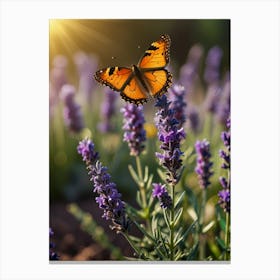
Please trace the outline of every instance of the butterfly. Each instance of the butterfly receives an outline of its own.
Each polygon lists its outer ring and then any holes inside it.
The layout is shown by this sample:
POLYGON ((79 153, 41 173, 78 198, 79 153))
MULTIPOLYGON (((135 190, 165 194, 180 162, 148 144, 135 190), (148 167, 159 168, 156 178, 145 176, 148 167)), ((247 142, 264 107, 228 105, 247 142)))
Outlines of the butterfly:
POLYGON ((152 43, 148 49, 147 49, 137 65, 132 65, 130 68, 126 67, 117 67, 119 66, 105 68, 96 72, 94 76, 96 81, 104 85, 108 86, 115 91, 120 92, 121 97, 126 101, 137 105, 145 103, 152 97, 158 97, 165 93, 172 83, 172 74, 167 70, 165 68, 169 62, 170 56, 170 50, 171 40, 169 36, 165 34, 160 37, 160 39, 152 43))

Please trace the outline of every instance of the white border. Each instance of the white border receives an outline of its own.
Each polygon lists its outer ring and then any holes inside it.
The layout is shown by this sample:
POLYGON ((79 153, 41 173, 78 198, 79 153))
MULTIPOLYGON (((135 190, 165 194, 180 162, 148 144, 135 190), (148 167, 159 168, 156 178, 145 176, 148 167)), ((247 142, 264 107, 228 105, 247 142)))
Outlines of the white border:
POLYGON ((280 279, 279 264, 279 142, 279 5, 279 1, 102 1, 18 1, 8 0, 1 2, 1 151, 1 216, 0 273, 1 279, 112 279, 196 279, 280 279), (48 18, 115 18, 231 18, 232 106, 232 137, 233 141, 232 158, 233 185, 232 206, 232 261, 230 265, 199 265, 195 264, 177 265, 140 265, 78 264, 50 265, 48 261, 48 174, 48 63, 48 18))

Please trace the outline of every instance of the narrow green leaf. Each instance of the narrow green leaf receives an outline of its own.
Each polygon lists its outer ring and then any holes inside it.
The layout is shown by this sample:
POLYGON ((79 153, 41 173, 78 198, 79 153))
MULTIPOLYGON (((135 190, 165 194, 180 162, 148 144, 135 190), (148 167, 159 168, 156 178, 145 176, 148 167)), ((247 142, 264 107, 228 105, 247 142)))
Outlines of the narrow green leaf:
POLYGON ((158 228, 158 233, 161 241, 167 257, 169 254, 168 250, 166 246, 165 241, 162 235, 162 233, 158 228))
POLYGON ((147 183, 147 190, 151 190, 152 188, 152 186, 153 174, 151 174, 147 183))
POLYGON ((137 191, 136 196, 136 201, 141 208, 143 208, 142 200, 141 196, 140 191, 137 191))
POLYGON ((146 183, 148 179, 149 171, 149 170, 148 166, 145 166, 144 177, 143 181, 146 183))
POLYGON ((217 242, 224 251, 226 250, 226 247, 224 241, 220 238, 216 236, 216 240, 217 242))
POLYGON ((174 226, 176 226, 180 219, 183 212, 183 207, 181 207, 177 212, 174 219, 174 226))
POLYGON ((196 243, 191 249, 188 254, 187 256, 187 260, 194 260, 196 257, 198 251, 199 245, 199 243, 196 243))
POLYGON ((176 208, 178 205, 182 200, 185 194, 185 191, 182 192, 182 193, 176 201, 174 207, 176 208))
POLYGON ((165 209, 163 210, 164 216, 164 218, 167 225, 170 230, 170 221, 165 209))
POLYGON ((156 240, 145 230, 143 225, 140 225, 138 222, 134 220, 135 221, 133 221, 139 230, 148 238, 153 242, 156 243, 156 240))
POLYGON ((133 165, 128 165, 129 173, 130 171, 131 176, 136 183, 138 184, 139 180, 140 181, 138 176, 136 172, 132 166, 133 165))
POLYGON ((199 216, 199 209, 198 204, 197 197, 193 191, 192 189, 187 186, 185 186, 185 189, 187 196, 189 204, 193 207, 195 211, 197 216, 199 216))
POLYGON ((157 219, 155 215, 152 217, 151 227, 152 231, 154 237, 156 238, 157 223, 157 219))
POLYGON ((198 219, 194 221, 185 232, 183 236, 184 240, 186 240, 188 235, 189 235, 189 233, 193 231, 195 228, 195 226, 198 221, 198 219))
POLYGON ((206 233, 215 225, 215 221, 212 221, 206 225, 202 230, 202 233, 206 233))
POLYGON ((190 206, 187 210, 187 211, 191 218, 195 221, 198 219, 198 216, 194 209, 191 207, 190 206))

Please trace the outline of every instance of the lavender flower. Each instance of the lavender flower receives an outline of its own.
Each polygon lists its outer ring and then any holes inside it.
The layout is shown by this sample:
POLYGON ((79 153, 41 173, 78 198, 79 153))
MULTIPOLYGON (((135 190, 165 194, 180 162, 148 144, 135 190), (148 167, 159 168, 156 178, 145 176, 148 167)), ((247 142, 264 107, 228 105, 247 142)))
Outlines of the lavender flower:
MULTIPOLYGON (((59 260, 59 256, 56 252, 55 253, 53 249, 55 248, 55 244, 54 243, 50 241, 49 246, 49 260, 59 260)), ((54 233, 52 229, 50 227, 49 230, 49 236, 50 238, 53 237, 54 233)))
POLYGON ((91 140, 87 139, 83 139, 85 140, 80 141, 78 146, 77 149, 78 153, 82 156, 83 161, 88 165, 89 165, 93 162, 95 162, 99 159, 99 155, 98 152, 96 152, 94 148, 94 144, 91 140))
POLYGON ((210 84, 214 84, 218 82, 220 78, 220 73, 219 69, 223 53, 223 51, 217 46, 213 46, 208 52, 206 60, 206 64, 204 74, 204 79, 208 85, 210 84))
POLYGON ((179 84, 175 85, 171 88, 170 100, 171 98, 171 109, 174 110, 174 117, 177 119, 178 123, 178 128, 179 128, 183 127, 186 121, 186 109, 187 105, 185 101, 184 101, 186 98, 186 93, 185 88, 181 85, 177 85, 179 84))
POLYGON ((62 87, 61 92, 61 97, 63 100, 65 105, 64 110, 64 118, 66 126, 73 132, 77 133, 81 131, 84 127, 84 121, 83 123, 82 113, 79 105, 75 102, 74 98, 75 94, 75 87, 71 85, 67 84, 62 87))
POLYGON ((125 204, 121 199, 121 195, 118 191, 115 183, 111 182, 111 177, 108 172, 108 168, 102 165, 102 164, 99 160, 98 153, 94 149, 94 143, 87 139, 85 139, 81 141, 80 140, 77 150, 82 157, 86 164, 89 171, 90 180, 93 184, 93 191, 99 195, 96 199, 100 209, 104 211, 102 217, 113 222, 114 227, 113 225, 112 229, 116 229, 117 232, 123 231, 127 229, 127 221, 125 213, 125 204))
POLYGON ((230 159, 230 143, 231 139, 230 128, 230 116, 227 121, 227 125, 228 131, 225 131, 221 133, 221 138, 224 144, 225 148, 225 150, 220 150, 219 152, 220 156, 223 160, 221 167, 228 170, 228 180, 224 177, 220 177, 220 183, 223 189, 222 190, 218 192, 219 201, 218 202, 225 212, 229 213, 230 211, 230 159))
POLYGON ((210 183, 209 179, 213 174, 214 173, 210 170, 213 164, 214 163, 209 160, 211 159, 210 146, 209 142, 205 139, 201 141, 198 140, 195 145, 195 147, 197 155, 197 164, 195 170, 195 171, 198 175, 199 183, 201 187, 201 188, 206 189, 210 183))
POLYGON ((112 127, 111 120, 112 118, 115 113, 115 105, 117 96, 115 92, 110 89, 106 87, 105 98, 102 105, 101 109, 101 113, 103 120, 103 122, 99 123, 99 125, 98 127, 101 132, 105 133, 113 130, 113 125, 112 127))
POLYGON ((189 125, 191 129, 194 133, 198 133, 200 129, 200 120, 199 113, 196 107, 192 105, 193 106, 189 106, 187 110, 187 116, 189 125))
POLYGON ((167 171, 167 182, 173 184, 171 185, 176 185, 179 180, 181 173, 182 162, 181 157, 183 154, 180 149, 180 144, 181 140, 185 138, 184 129, 178 127, 179 123, 175 116, 175 112, 171 108, 171 102, 168 101, 166 95, 162 95, 164 96, 158 98, 155 106, 159 108, 156 114, 155 120, 158 131, 158 137, 161 142, 160 148, 162 149, 162 153, 156 153, 160 163, 167 171))
POLYGON ((188 92, 192 92, 193 85, 195 81, 198 77, 198 71, 201 58, 203 53, 203 49, 201 45, 196 44, 190 49, 186 63, 181 67, 180 72, 180 76, 179 80, 184 86, 188 92))
POLYGON ((131 104, 127 103, 121 110, 121 113, 122 111, 124 117, 123 122, 123 129, 125 130, 124 134, 123 141, 127 142, 130 149, 130 155, 135 156, 139 156, 142 151, 143 151, 144 147, 143 143, 146 139, 146 132, 144 128, 144 121, 143 106, 138 106, 138 108, 135 104, 131 104))
POLYGON ((216 115, 218 120, 221 124, 225 125, 228 118, 230 114, 230 80, 229 73, 227 73, 225 81, 222 87, 220 100, 217 106, 217 110, 216 115))
POLYGON ((90 104, 92 100, 92 94, 94 90, 96 84, 93 78, 93 73, 95 73, 97 69, 97 65, 98 65, 96 57, 92 55, 91 56, 83 52, 79 52, 74 55, 74 61, 76 65, 79 75, 79 92, 81 92, 85 97, 86 101, 90 104))
POLYGON ((167 191, 165 185, 163 185, 159 183, 153 183, 153 191, 152 195, 155 199, 156 196, 159 200, 160 204, 161 207, 165 209, 167 208, 171 208, 172 204, 172 200, 167 191))

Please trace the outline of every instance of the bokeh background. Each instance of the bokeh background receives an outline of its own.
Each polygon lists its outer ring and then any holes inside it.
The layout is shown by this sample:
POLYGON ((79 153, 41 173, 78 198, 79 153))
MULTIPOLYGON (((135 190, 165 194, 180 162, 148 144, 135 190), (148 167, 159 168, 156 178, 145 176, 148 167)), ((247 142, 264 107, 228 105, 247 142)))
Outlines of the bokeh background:
MULTIPOLYGON (((211 141, 216 172, 213 181, 213 186, 209 194, 209 220, 213 214, 217 192, 220 187, 218 183, 220 160, 217 155, 221 145, 219 138, 220 132, 225 128, 223 119, 210 106, 213 85, 219 88, 222 95, 226 90, 229 95, 230 51, 230 20, 225 19, 171 20, 102 20, 85 19, 81 20, 61 19, 50 19, 49 38, 50 122, 49 128, 50 144, 50 225, 54 232, 53 241, 62 260, 93 260, 116 259, 112 249, 102 245, 102 240, 94 239, 88 231, 81 227, 79 219, 75 216, 73 203, 91 215, 100 227, 100 232, 108 235, 108 242, 122 249, 122 253, 128 256, 132 255, 131 249, 122 238, 111 232, 106 221, 101 219, 102 211, 97 208, 92 190, 85 167, 76 149, 78 142, 86 136, 92 138, 104 164, 108 166, 112 179, 117 185, 125 200, 134 205, 135 195, 137 188, 128 171, 128 164, 136 165, 134 159, 130 156, 127 144, 123 143, 122 116, 120 109, 125 103, 117 93, 113 93, 95 82, 93 76, 98 69, 110 66, 129 66, 136 63, 151 43, 159 38, 161 34, 169 34, 171 38, 170 64, 168 69, 172 72, 174 83, 183 83, 187 92, 187 108, 195 110, 198 120, 197 128, 189 119, 186 126, 187 138, 184 145, 185 153, 189 155, 186 165, 186 181, 196 192, 197 186, 197 178, 193 171, 195 163, 193 152, 193 145, 196 139, 206 138, 211 141), (216 68, 218 75, 215 81, 209 81, 205 75, 211 51, 216 55, 216 68), (71 107, 77 123, 70 125, 65 114, 67 107, 71 107), (108 101, 112 106, 108 110, 108 101), (191 68, 192 63, 196 66, 191 68)), ((158 161, 153 155, 158 147, 153 119, 155 111, 153 104, 144 104, 147 136, 146 151, 142 158, 144 164, 148 165, 157 180, 158 161)))

